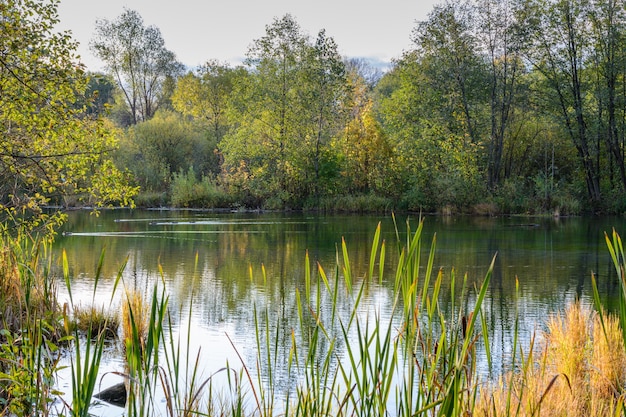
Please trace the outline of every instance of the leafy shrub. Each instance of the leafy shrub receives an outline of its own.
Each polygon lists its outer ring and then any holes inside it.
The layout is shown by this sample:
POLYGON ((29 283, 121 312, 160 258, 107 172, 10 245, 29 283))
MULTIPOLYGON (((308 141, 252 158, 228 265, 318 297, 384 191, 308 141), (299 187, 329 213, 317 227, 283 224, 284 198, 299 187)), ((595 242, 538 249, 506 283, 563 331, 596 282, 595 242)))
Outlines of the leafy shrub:
POLYGON ((498 188, 494 193, 494 201, 498 207, 501 213, 509 214, 526 213, 529 209, 529 192, 524 182, 523 178, 507 178, 498 188))
POLYGON ((139 193, 134 199, 136 206, 139 207, 149 208, 166 206, 168 202, 167 192, 151 191, 145 191, 139 193))
POLYGON ((212 179, 204 175, 201 180, 198 180, 194 171, 193 167, 190 167, 186 173, 180 171, 173 176, 171 188, 171 204, 176 207, 216 208, 221 207, 226 207, 230 205, 230 199, 226 193, 218 187, 212 179))
POLYGON ((393 202, 387 198, 371 194, 366 194, 362 195, 352 195, 328 197, 321 199, 318 208, 325 211, 334 212, 367 213, 376 213, 387 212, 394 208, 393 202))

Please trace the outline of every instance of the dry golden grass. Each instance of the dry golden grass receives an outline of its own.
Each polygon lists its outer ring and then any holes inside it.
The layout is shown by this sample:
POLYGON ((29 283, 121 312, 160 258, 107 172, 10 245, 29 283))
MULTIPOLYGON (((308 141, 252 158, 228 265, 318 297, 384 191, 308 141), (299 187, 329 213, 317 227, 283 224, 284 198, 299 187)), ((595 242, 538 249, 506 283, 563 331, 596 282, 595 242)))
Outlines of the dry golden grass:
POLYGON ((3 323, 0 324, 1 328, 7 327, 11 329, 17 324, 21 323, 21 318, 23 310, 22 302, 23 298, 21 281, 19 271, 17 265, 9 249, 5 244, 0 247, 0 291, 3 307, 2 311, 3 317, 3 323))
POLYGON ((0 300, 1 312, 0 329, 5 329, 11 332, 19 333, 33 320, 44 318, 50 318, 53 322, 61 311, 57 303, 56 296, 56 290, 54 282, 49 276, 44 274, 39 266, 37 257, 19 259, 20 255, 5 241, 0 246, 0 300))
POLYGON ((125 347, 129 343, 135 340, 134 331, 142 347, 145 345, 145 340, 147 336, 149 321, 149 314, 148 306, 141 293, 134 290, 126 290, 126 301, 122 303, 122 337, 125 347))
POLYGON ((626 375, 626 358, 620 326, 616 318, 604 315, 605 334, 600 316, 576 302, 568 307, 564 314, 550 317, 539 355, 536 359, 531 343, 530 352, 524 355, 523 363, 515 373, 504 376, 496 383, 481 390, 479 402, 475 410, 476 416, 541 416, 545 417, 568 416, 604 416, 615 415, 621 404, 620 396, 626 375))
POLYGON ((89 331, 94 338, 103 331, 106 338, 116 338, 117 336, 120 325, 120 321, 119 316, 111 311, 105 311, 104 307, 88 306, 76 305, 73 312, 74 324, 77 328, 79 330, 85 333, 89 331))

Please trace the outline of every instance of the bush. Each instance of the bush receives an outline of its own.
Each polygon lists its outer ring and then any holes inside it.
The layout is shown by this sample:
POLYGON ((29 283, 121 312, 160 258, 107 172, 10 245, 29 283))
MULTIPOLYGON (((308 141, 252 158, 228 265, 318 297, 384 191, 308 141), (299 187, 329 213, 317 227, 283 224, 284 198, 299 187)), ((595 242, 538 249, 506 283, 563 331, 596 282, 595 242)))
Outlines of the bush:
POLYGON ((167 194, 166 192, 152 191, 145 191, 139 193, 134 199, 136 206, 139 207, 149 208, 166 206, 168 202, 167 194))
POLYGON ((392 209, 395 208, 392 201, 384 197, 378 196, 371 194, 364 195, 356 195, 338 196, 322 198, 319 202, 319 206, 318 208, 324 211, 335 212, 366 213, 379 213, 388 212, 392 209))
POLYGON ((497 189, 494 193, 494 202, 498 207, 500 212, 506 214, 514 214, 527 213, 529 210, 529 193, 523 178, 507 178, 497 189))
POLYGON ((174 174, 171 189, 171 204, 175 207, 216 208, 221 208, 230 206, 231 202, 227 194, 217 186, 213 180, 207 176, 203 176, 201 180, 198 180, 194 171, 193 167, 190 167, 186 173, 181 172, 174 174))

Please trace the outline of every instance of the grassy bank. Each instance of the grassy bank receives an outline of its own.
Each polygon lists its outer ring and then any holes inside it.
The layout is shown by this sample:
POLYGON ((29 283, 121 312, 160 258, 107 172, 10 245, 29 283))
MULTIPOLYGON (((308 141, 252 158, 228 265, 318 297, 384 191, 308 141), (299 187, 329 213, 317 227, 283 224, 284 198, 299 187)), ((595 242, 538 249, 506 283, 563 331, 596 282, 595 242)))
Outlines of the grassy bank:
MULTIPOLYGON (((370 260, 365 277, 354 277, 345 241, 338 250, 337 263, 328 270, 305 259, 304 285, 296 292, 298 323, 285 330, 269 310, 254 307, 257 358, 252 361, 241 354, 239 363, 227 363, 211 375, 202 375, 198 366, 201 353, 188 350, 191 328, 182 336, 175 336, 171 304, 161 284, 145 295, 125 290, 122 264, 114 286, 121 295, 121 318, 71 301, 63 307, 55 303, 58 278, 52 275, 46 246, 28 239, 4 237, 0 259, 3 345, 0 354, 0 402, 2 415, 90 415, 104 345, 110 339, 112 328, 122 327, 118 341, 125 357, 126 416, 168 415, 271 416, 329 415, 340 416, 502 416, 624 415, 624 385, 626 381, 626 357, 624 325, 626 318, 626 293, 623 246, 617 233, 606 240, 622 285, 621 312, 617 317, 606 314, 598 301, 593 310, 578 303, 564 307, 562 314, 547 318, 544 332, 538 332, 528 346, 519 344, 515 325, 513 351, 507 373, 494 380, 485 379, 478 363, 491 361, 487 319, 481 308, 490 284, 491 267, 478 288, 468 284, 468 276, 456 276, 454 270, 444 272, 433 267, 437 241, 423 242, 421 223, 390 244, 381 239, 380 225, 372 239, 370 260), (393 283, 393 310, 389 315, 366 308, 363 301, 370 285, 384 281, 393 283), (72 400, 62 404, 52 402, 57 396, 54 378, 62 354, 72 352, 72 400), (400 257, 393 276, 385 276, 386 253, 398 249, 400 257), (275 374, 278 368, 288 371, 291 389, 285 392, 275 374), (340 297, 349 297, 352 309, 346 317, 336 310, 340 297), (452 305, 444 309, 438 302, 443 291, 451 292, 452 305), (279 354, 284 333, 288 335, 286 357, 279 354)), ((66 259, 62 259, 65 284, 71 292, 71 278, 66 259)), ((103 254, 96 272, 96 288, 104 258, 103 254)))

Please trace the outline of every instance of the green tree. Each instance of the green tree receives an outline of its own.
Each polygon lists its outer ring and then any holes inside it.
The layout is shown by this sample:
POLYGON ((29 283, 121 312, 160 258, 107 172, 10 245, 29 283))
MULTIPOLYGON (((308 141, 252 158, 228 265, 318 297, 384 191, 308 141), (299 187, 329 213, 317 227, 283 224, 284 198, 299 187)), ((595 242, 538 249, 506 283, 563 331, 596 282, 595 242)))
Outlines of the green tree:
POLYGON ((114 78, 123 94, 131 115, 131 120, 133 124, 150 119, 156 112, 160 103, 168 101, 164 94, 169 90, 165 87, 169 84, 173 85, 171 81, 172 77, 176 77, 182 72, 183 66, 177 61, 174 53, 167 49, 159 29, 154 26, 145 26, 139 13, 133 10, 126 10, 119 17, 112 21, 105 19, 96 21, 96 31, 90 46, 95 55, 104 62, 107 70, 114 78))
POLYGON ((10 220, 29 230, 44 226, 52 227, 64 218, 61 213, 45 214, 42 207, 52 202, 62 205, 64 197, 77 196, 89 204, 102 205, 118 202, 129 205, 136 190, 125 183, 123 174, 115 168, 108 154, 117 147, 117 141, 102 121, 88 116, 85 106, 76 106, 76 102, 84 102, 88 81, 75 53, 77 45, 68 32, 58 33, 53 29, 58 22, 56 1, 5 0, 0 5, 0 207, 3 222, 10 220))
POLYGON ((345 125, 347 114, 343 114, 346 110, 345 105, 348 98, 348 85, 345 66, 341 56, 338 51, 335 41, 322 30, 318 34, 315 44, 308 49, 309 53, 306 57, 305 68, 301 97, 303 98, 301 105, 302 115, 306 124, 301 135, 301 147, 306 148, 305 157, 310 163, 305 165, 306 173, 310 171, 306 165, 313 165, 313 175, 307 175, 308 189, 314 196, 318 198, 323 185, 332 182, 335 173, 323 168, 333 166, 332 162, 334 157, 329 148, 331 142, 345 125))
POLYGON ((333 184, 338 175, 337 152, 332 146, 333 138, 340 133, 345 125, 345 113, 348 94, 345 67, 334 40, 326 35, 325 31, 320 31, 314 43, 304 34, 292 16, 286 15, 266 27, 266 35, 253 42, 248 52, 247 63, 250 73, 237 87, 230 108, 230 117, 235 127, 224 137, 222 149, 224 153, 225 175, 234 178, 247 178, 254 186, 256 200, 265 200, 270 207, 300 206, 334 189, 333 184))
POLYGON ((599 130, 598 134, 604 137, 611 161, 610 165, 611 181, 615 164, 617 168, 622 191, 626 191, 625 138, 625 127, 626 115, 625 111, 626 97, 624 90, 626 83, 626 73, 624 69, 626 62, 626 55, 623 50, 626 43, 626 3, 622 0, 596 0, 591 2, 590 18, 593 47, 594 51, 592 61, 597 73, 596 84, 599 125, 599 130))
POLYGON ((593 123, 590 119, 593 109, 589 95, 590 89, 590 73, 585 70, 585 60, 592 53, 589 19, 589 3, 585 0, 528 0, 519 8, 520 24, 525 26, 524 51, 525 57, 535 70, 543 76, 546 85, 542 90, 549 93, 543 97, 547 110, 559 117, 565 133, 571 140, 578 153, 580 165, 583 170, 588 196, 593 206, 597 208, 601 201, 600 176, 600 151, 598 142, 593 139, 590 129, 593 123))
POLYGON ((231 96, 236 84, 248 74, 242 67, 232 68, 226 64, 222 64, 217 61, 209 61, 197 69, 195 73, 190 72, 178 80, 172 99, 174 109, 186 116, 190 116, 208 125, 215 143, 219 143, 224 135, 228 126, 227 111, 231 96))
POLYGON ((86 94, 88 101, 84 103, 87 107, 87 113, 100 116, 105 116, 115 102, 116 86, 114 80, 110 77, 104 74, 97 73, 89 74, 89 80, 86 94))
POLYGON ((286 15, 266 27, 266 34, 253 42, 247 54, 246 64, 249 68, 250 76, 239 84, 231 108, 231 120, 236 121, 237 127, 224 138, 223 145, 225 172, 247 170, 246 176, 254 185, 255 198, 272 199, 270 205, 278 207, 293 203, 302 188, 302 176, 296 165, 301 159, 298 155, 301 149, 298 139, 302 118, 299 93, 303 79, 304 63, 306 58, 308 39, 302 34, 299 26, 292 16, 286 15))
POLYGON ((524 70, 522 61, 518 53, 519 47, 516 32, 517 27, 512 3, 508 1, 490 0, 477 0, 475 4, 479 12, 474 14, 477 18, 477 37, 484 53, 488 68, 490 131, 487 146, 488 159, 487 166, 487 180, 489 189, 494 190, 499 184, 503 175, 503 156, 508 130, 511 123, 516 99, 519 94, 519 79, 524 70))
POLYGON ((481 113, 487 97, 487 84, 484 61, 479 53, 475 27, 476 22, 474 6, 469 1, 455 2, 448 1, 440 5, 436 5, 426 21, 418 22, 412 37, 415 55, 406 55, 417 59, 431 88, 438 93, 429 97, 433 102, 433 109, 439 109, 442 122, 446 123, 451 132, 461 137, 466 137, 474 144, 481 143, 481 113))

